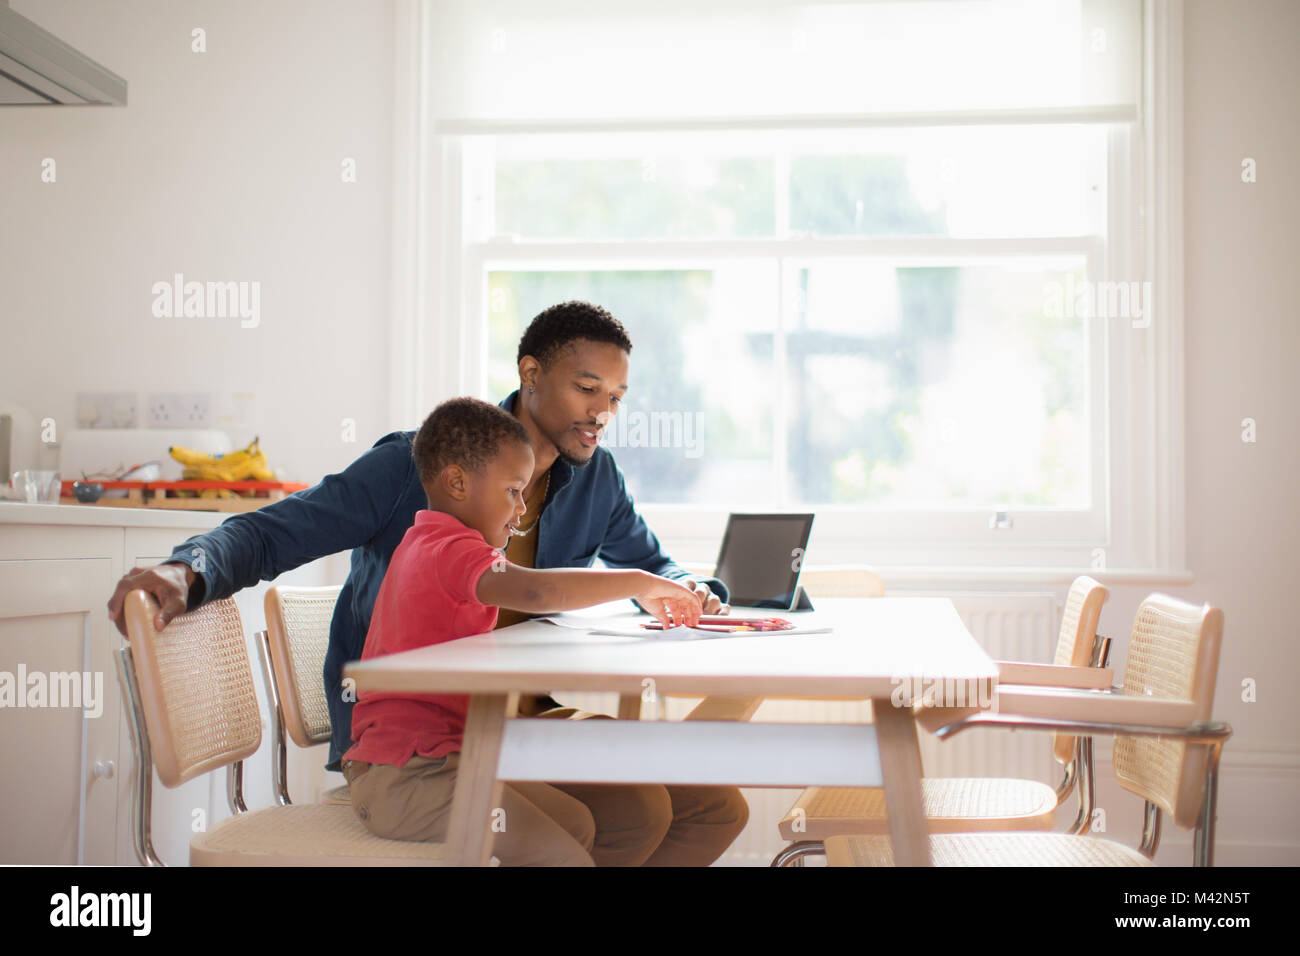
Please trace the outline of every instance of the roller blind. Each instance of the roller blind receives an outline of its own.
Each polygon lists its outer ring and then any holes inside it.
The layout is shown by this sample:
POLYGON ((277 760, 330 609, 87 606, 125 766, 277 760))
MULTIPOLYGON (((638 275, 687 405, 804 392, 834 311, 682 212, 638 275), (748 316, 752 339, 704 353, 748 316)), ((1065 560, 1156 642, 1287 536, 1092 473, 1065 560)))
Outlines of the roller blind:
POLYGON ((423 10, 432 114, 442 123, 502 120, 605 120, 780 116, 784 117, 1059 108, 1135 110, 1140 93, 1141 0, 899 0, 863 3, 806 3, 765 0, 626 0, 596 4, 566 0, 430 0, 423 10))

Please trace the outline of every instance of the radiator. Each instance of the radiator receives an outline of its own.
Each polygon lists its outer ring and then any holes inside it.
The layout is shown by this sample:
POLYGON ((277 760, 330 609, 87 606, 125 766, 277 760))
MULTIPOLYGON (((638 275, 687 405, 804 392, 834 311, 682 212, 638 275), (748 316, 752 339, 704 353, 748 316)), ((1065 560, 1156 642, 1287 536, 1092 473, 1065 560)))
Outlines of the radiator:
MULTIPOLYGON (((949 597, 972 635, 993 659, 1050 663, 1054 654, 1059 616, 1056 598, 1050 593, 982 593, 935 595, 949 597)), ((1049 736, 1039 733, 1015 733, 990 728, 965 731, 945 743, 925 734, 920 738, 923 772, 931 777, 980 776, 1015 777, 1036 780, 1055 786, 1062 773, 1051 754, 1049 736)), ((749 824, 716 865, 766 865, 784 845, 776 826, 797 798, 799 790, 745 788, 744 792, 750 808, 749 824)), ((767 722, 862 722, 870 719, 870 705, 865 701, 799 701, 773 700, 764 702, 753 720, 767 722)), ((596 693, 556 693, 556 698, 566 705, 605 714, 617 714, 617 695, 596 693)), ((671 720, 682 719, 700 699, 696 698, 669 698, 662 701, 662 717, 671 720)))

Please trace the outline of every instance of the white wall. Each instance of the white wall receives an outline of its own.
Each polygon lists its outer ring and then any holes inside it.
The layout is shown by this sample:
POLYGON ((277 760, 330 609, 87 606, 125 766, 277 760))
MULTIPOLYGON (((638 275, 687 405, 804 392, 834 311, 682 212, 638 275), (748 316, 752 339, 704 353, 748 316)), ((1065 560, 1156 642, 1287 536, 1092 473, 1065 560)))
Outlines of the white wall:
POLYGON ((70 428, 77 390, 255 393, 248 433, 230 436, 240 446, 259 433, 274 469, 308 483, 347 464, 389 428, 386 420, 393 78, 393 5, 385 0, 300 0, 164 3, 145 0, 13 0, 11 8, 129 81, 127 107, 0 107, 0 397, 70 428), (151 285, 178 272, 191 279, 261 282, 261 325, 244 330, 237 319, 154 318, 151 285), (41 162, 47 156, 57 161, 57 184, 41 183, 41 162), (356 158, 357 183, 340 182, 343 157, 356 158), (206 29, 207 53, 191 53, 191 29, 206 29), (341 442, 340 419, 356 419, 356 444, 341 442))
MULTIPOLYGON (((1185 7, 1184 199, 1186 320, 1188 563, 1196 583, 1168 592, 1193 602, 1209 601, 1224 609, 1226 619, 1214 713, 1236 731, 1226 747, 1220 804, 1219 863, 1300 863, 1300 745, 1296 739, 1300 721, 1300 649, 1294 574, 1300 567, 1300 411, 1300 327, 1295 314, 1294 275, 1300 255, 1300 191, 1294 166, 1300 147, 1296 92, 1300 87, 1300 6, 1289 0, 1190 0, 1185 7), (1257 420, 1257 442, 1243 443, 1241 421, 1248 417, 1257 420), (1258 182, 1240 181, 1244 157, 1256 159, 1258 182), (1257 701, 1242 701, 1242 681, 1249 678, 1257 683, 1257 701)), ((1101 620, 1105 634, 1127 634, 1144 590, 1116 587, 1101 620)), ((1172 847, 1184 837, 1166 824, 1163 863, 1188 863, 1190 854, 1172 847)), ((1136 798, 1112 789, 1104 805, 1137 805, 1136 798)))
POLYGON ((1300 6, 1288 0, 1238 3, 1193 1, 1187 11, 1185 66, 1185 181, 1189 555, 1199 589, 1226 608, 1223 678, 1255 677, 1260 683, 1258 706, 1231 706, 1240 695, 1226 693, 1219 699, 1242 736, 1260 748, 1296 750, 1300 700, 1289 677, 1300 673, 1294 575, 1300 565, 1300 390, 1297 386, 1300 328, 1295 312, 1295 270, 1300 254, 1300 193, 1295 166, 1300 147, 1296 93, 1300 86, 1300 6), (1254 185, 1241 182, 1242 158, 1255 158, 1260 176, 1254 185), (1249 416, 1257 421, 1257 442, 1243 443, 1241 421, 1249 416))

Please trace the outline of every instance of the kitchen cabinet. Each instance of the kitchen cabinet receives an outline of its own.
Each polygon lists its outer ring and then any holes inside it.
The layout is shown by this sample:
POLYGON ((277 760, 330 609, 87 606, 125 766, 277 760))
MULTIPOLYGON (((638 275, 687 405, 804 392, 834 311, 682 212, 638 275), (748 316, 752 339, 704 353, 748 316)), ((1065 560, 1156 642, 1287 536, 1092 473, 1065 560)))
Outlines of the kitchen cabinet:
MULTIPOLYGON (((160 563, 185 538, 213 528, 228 516, 213 513, 6 503, 0 505, 0 678, 16 696, 0 696, 0 759, 5 769, 0 776, 0 863, 135 865, 130 832, 130 785, 132 755, 113 653, 124 642, 105 612, 108 598, 125 569, 160 563), (17 683, 21 674, 46 685, 44 701, 17 683), (69 700, 73 683, 85 682, 79 702, 69 700)), ((185 864, 192 832, 227 816, 224 772, 205 775, 169 791, 154 778, 154 846, 166 863, 185 864)), ((265 626, 261 602, 269 582, 236 594, 259 692, 263 721, 263 746, 245 767, 245 792, 249 807, 272 806, 267 698, 250 635, 265 626)), ((290 746, 290 791, 296 802, 313 801, 322 789, 342 783, 341 776, 324 772, 325 748, 302 751, 290 746)), ((303 585, 338 584, 347 576, 346 553, 323 559, 282 576, 279 583, 303 585)))

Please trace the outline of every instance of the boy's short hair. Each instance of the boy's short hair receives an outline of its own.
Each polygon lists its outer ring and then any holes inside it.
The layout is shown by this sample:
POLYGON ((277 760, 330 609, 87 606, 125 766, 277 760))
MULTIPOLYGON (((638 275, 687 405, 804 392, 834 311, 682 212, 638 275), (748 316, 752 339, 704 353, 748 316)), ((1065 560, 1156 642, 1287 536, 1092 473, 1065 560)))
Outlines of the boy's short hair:
POLYGON ((517 362, 527 355, 535 357, 544 369, 548 368, 558 352, 574 340, 583 339, 616 345, 629 354, 632 349, 632 342, 623 324, 604 308, 585 301, 572 300, 549 307, 534 318, 521 337, 517 353, 517 362))
POLYGON ((526 445, 531 444, 528 432, 519 420, 500 407, 472 397, 461 397, 448 400, 437 406, 424 421, 413 440, 412 454, 422 485, 428 490, 446 465, 457 464, 469 471, 479 471, 495 457, 504 442, 514 440, 526 445))

